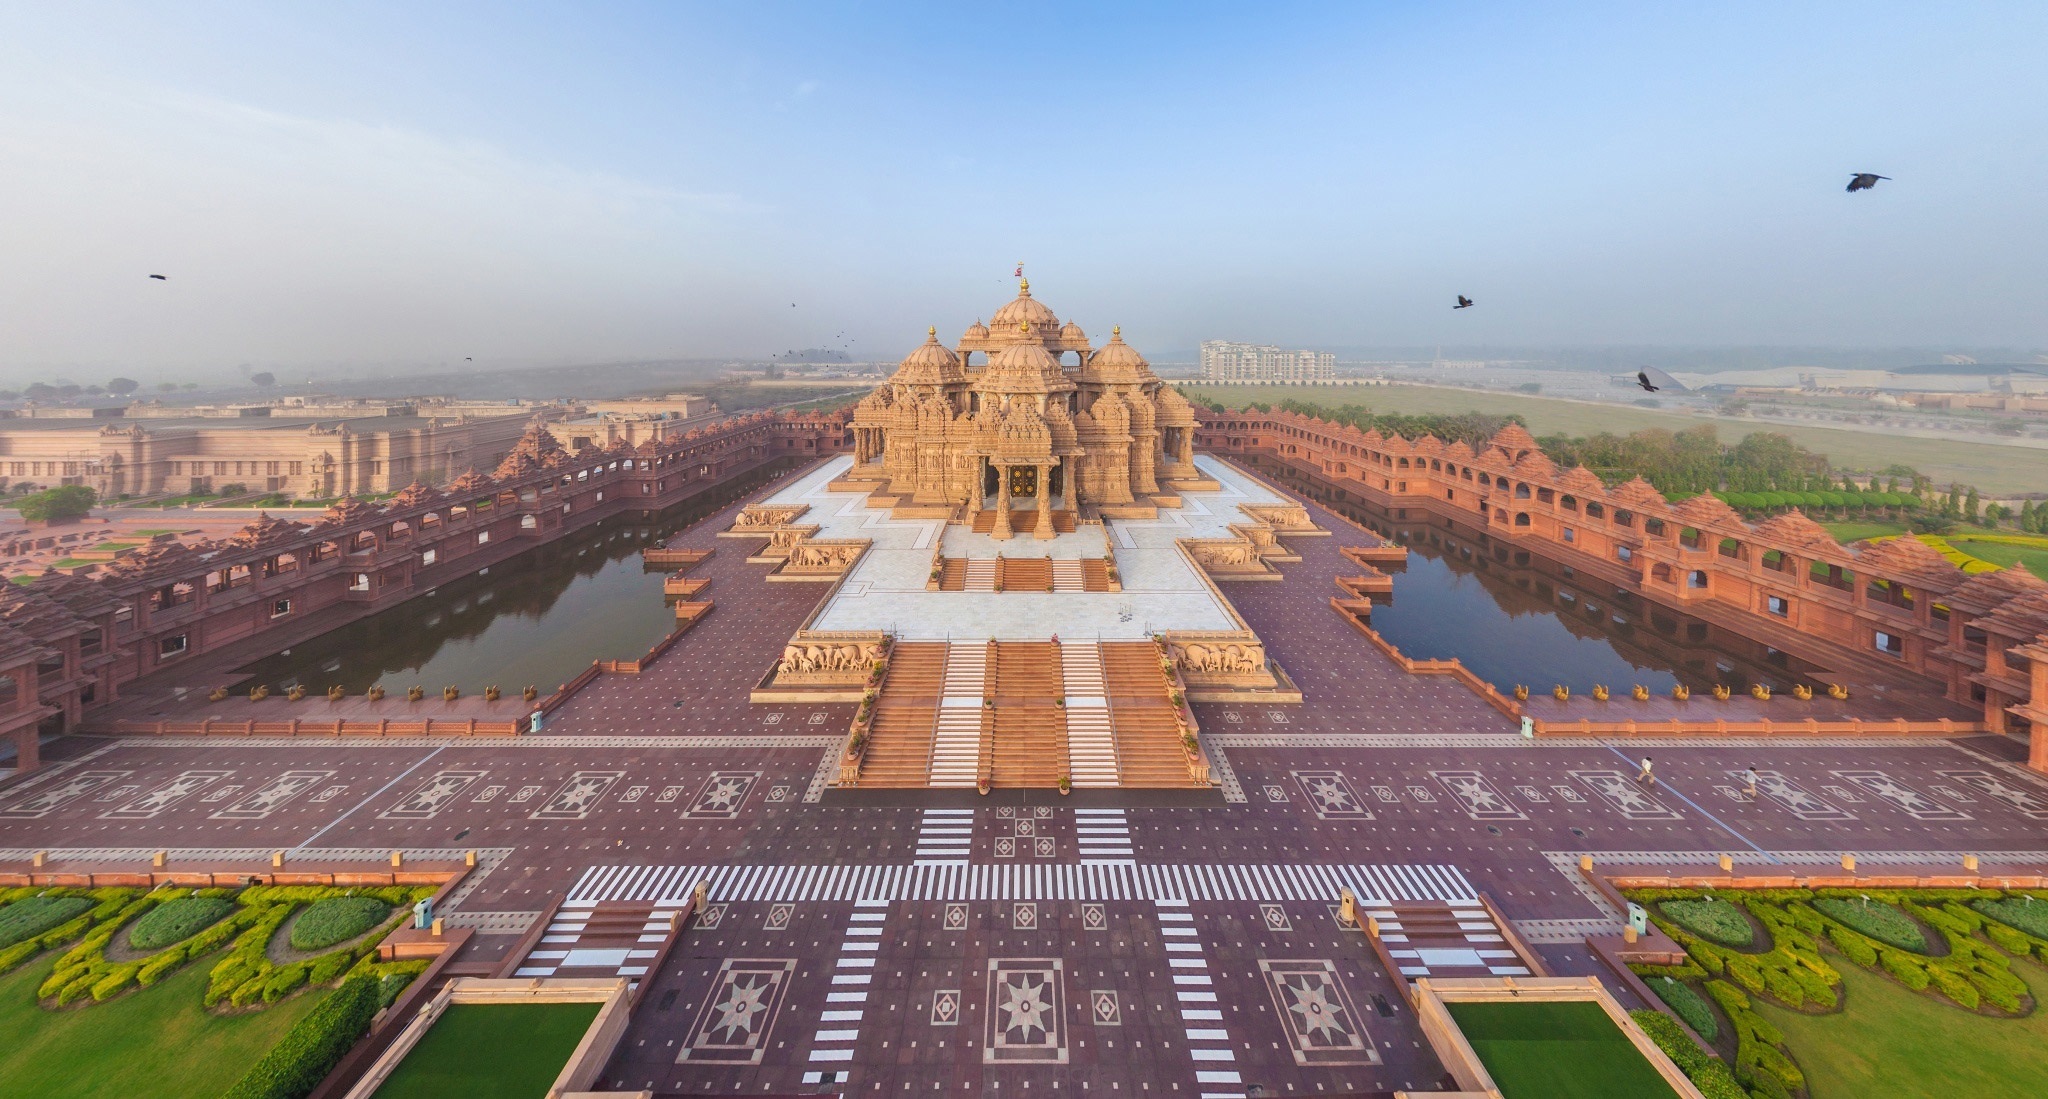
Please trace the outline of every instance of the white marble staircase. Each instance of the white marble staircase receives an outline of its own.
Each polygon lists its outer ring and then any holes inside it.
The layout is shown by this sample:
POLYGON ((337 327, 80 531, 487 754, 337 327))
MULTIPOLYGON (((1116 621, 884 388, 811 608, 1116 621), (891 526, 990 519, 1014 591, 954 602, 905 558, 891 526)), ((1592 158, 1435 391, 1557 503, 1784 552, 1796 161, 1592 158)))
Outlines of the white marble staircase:
POLYGON ((1115 743, 1099 647, 1094 643, 1062 643, 1060 652, 1069 762, 1067 773, 1075 787, 1114 787, 1120 784, 1115 743))
MULTIPOLYGON (((934 787, 971 787, 977 784, 988 648, 984 642, 949 645, 942 696, 938 710, 929 771, 929 784, 934 787)), ((970 561, 969 590, 973 590, 970 561)))

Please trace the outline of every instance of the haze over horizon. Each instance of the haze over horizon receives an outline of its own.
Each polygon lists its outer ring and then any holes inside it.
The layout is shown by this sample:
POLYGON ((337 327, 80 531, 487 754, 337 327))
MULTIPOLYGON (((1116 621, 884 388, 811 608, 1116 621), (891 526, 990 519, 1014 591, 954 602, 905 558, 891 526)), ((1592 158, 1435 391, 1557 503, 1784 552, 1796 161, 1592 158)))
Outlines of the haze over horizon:
POLYGON ((844 347, 855 357, 900 358, 932 324, 947 341, 1012 295, 1020 259, 1042 300, 1102 338, 1115 323, 1148 352, 1225 338, 1320 346, 1765 345, 2048 348, 2048 82, 2039 64, 2048 6, 1748 3, 1657 12, 1630 5, 1156 6, 1112 13, 1077 4, 1004 9, 618 5, 575 12, 473 5, 277 9, 257 6, 6 5, 0 15, 0 382, 231 373, 235 364, 332 374, 350 367, 768 356, 788 348, 844 347), (1843 192, 1851 171, 1893 176, 1868 194, 1843 192))

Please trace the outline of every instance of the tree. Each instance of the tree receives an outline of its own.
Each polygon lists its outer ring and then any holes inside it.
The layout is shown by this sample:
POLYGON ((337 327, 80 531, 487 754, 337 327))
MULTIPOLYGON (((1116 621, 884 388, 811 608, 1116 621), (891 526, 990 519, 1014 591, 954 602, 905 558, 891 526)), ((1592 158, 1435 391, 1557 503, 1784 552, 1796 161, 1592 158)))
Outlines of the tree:
POLYGON ((275 384, 276 379, 273 373, 267 372, 258 372, 250 376, 250 382, 257 387, 267 388, 275 384))
POLYGON ((1973 485, 1967 492, 1964 503, 1964 517, 1974 523, 1979 519, 1980 503, 1978 492, 1973 485))
POLYGON ((115 395, 125 395, 133 392, 139 388, 139 383, 132 379, 121 377, 114 377, 106 385, 106 391, 115 395))
POLYGON ((31 399, 43 400, 58 396, 58 389, 46 383, 38 382, 27 386, 23 392, 25 396, 31 399))
POLYGON ((16 504, 23 520, 57 522, 80 518, 88 515, 97 498, 95 490, 81 485, 67 485, 53 488, 24 497, 16 504))

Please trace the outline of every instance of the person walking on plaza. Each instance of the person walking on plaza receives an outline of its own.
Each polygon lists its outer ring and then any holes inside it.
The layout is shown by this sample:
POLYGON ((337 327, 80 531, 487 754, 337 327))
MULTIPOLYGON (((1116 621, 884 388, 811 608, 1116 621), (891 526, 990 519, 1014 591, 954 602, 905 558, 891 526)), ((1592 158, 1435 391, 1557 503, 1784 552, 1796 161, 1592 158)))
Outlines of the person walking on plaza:
POLYGON ((1646 756, 1641 759, 1639 772, 1636 779, 1639 785, 1654 785, 1653 765, 1650 757, 1646 756))
POLYGON ((1757 770, 1752 766, 1745 771, 1745 792, 1750 800, 1754 801, 1758 795, 1758 784, 1759 778, 1757 770))

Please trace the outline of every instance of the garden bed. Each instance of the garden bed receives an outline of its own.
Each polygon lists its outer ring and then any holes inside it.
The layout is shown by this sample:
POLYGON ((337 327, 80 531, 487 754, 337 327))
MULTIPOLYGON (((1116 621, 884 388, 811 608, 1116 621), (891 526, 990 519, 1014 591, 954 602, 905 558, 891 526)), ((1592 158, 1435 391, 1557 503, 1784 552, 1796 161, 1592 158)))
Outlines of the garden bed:
POLYGON ((1596 1002, 1584 1001, 1529 1001, 1517 1002, 1447 1002, 1444 1006, 1505 1099, 1677 1099, 1675 1091, 1596 1002))
POLYGON ((374 1094, 374 1099, 439 1099, 455 1095, 538 1097, 544 1095, 564 1068, 603 1005, 596 1002, 485 1004, 456 1002, 449 1006, 374 1094))

